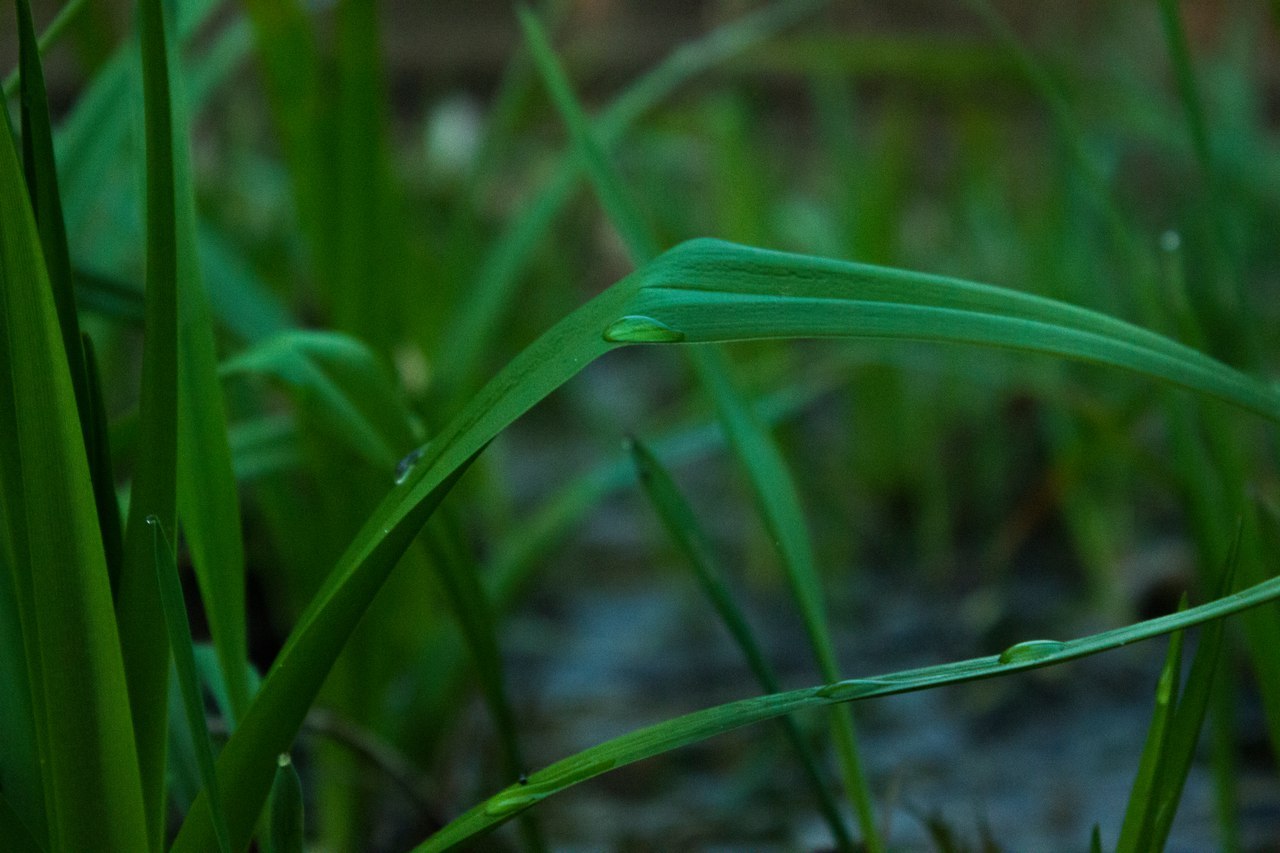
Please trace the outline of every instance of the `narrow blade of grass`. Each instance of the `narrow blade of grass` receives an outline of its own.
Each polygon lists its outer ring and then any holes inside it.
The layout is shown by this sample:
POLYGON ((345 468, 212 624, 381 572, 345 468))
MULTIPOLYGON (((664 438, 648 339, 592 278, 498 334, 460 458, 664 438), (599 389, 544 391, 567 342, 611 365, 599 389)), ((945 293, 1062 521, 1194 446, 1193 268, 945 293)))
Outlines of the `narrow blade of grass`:
MULTIPOLYGON (((740 649, 763 691, 768 694, 780 692, 778 681, 750 627, 745 615, 737 605, 721 576, 708 541, 696 519, 696 515, 656 456, 638 440, 630 440, 629 445, 638 480, 670 536, 688 561, 699 584, 740 649)), ((849 852, 853 845, 815 756, 793 718, 785 717, 781 721, 789 741, 795 751, 838 848, 849 852)))
MULTIPOLYGON (((520 779, 527 769, 522 754, 516 722, 507 693, 495 618, 479 577, 477 565, 467 552, 447 514, 441 514, 428 525, 425 540, 440 581, 460 626, 477 672, 482 692, 500 739, 504 774, 510 779, 520 779)), ((522 820, 521 831, 527 846, 534 851, 547 849, 540 830, 534 821, 522 820)))
MULTIPOLYGON (((1117 846, 1118 853, 1128 853, 1153 849, 1151 841, 1153 825, 1158 802, 1154 792, 1161 785, 1171 731, 1171 722, 1177 702, 1182 662, 1183 632, 1179 631, 1172 636, 1157 686, 1155 708, 1138 768, 1128 802, 1117 846)), ((1185 598, 1181 610, 1185 610, 1185 598)))
MULTIPOLYGON (((38 56, 42 57, 61 37, 67 28, 87 5, 87 0, 69 0, 40 35, 37 41, 38 56)), ((3 93, 6 100, 13 97, 19 90, 21 66, 4 78, 3 93)))
POLYGON ((245 608, 245 560, 239 502, 229 446, 226 409, 219 380, 213 321, 201 274, 194 189, 188 135, 188 107, 172 44, 165 53, 169 65, 175 217, 174 230, 178 273, 177 344, 178 371, 177 510, 198 581, 212 639, 220 661, 231 702, 231 726, 245 710, 249 702, 247 631, 245 608))
POLYGON ((5 411, 11 411, 13 432, 7 432, 4 477, 5 517, 19 563, 13 567, 36 707, 44 720, 43 747, 46 810, 50 817, 50 847, 130 852, 149 848, 124 671, 91 482, 67 358, 33 213, 28 203, 15 145, 6 120, 0 130, 0 338, 5 411))
POLYGON ((276 771, 268 799, 267 843, 268 853, 304 853, 304 813, 301 780, 288 752, 278 755, 276 771))
POLYGON ((114 596, 118 589, 123 560, 123 530, 109 443, 109 429, 95 349, 89 336, 82 333, 82 341, 90 407, 88 415, 92 422, 93 444, 87 448, 93 477, 94 494, 111 588, 114 596))
POLYGON ((390 470, 396 463, 403 449, 417 443, 419 437, 414 427, 414 419, 392 379, 372 351, 358 339, 339 333, 315 331, 290 331, 275 336, 223 363, 220 369, 221 376, 256 375, 267 376, 285 383, 297 396, 299 403, 314 410, 332 435, 373 464, 390 470))
POLYGON ((167 529, 176 529, 176 484, 178 429, 178 261, 173 144, 168 52, 163 0, 139 0, 137 18, 143 77, 146 173, 146 314, 140 399, 139 448, 125 533, 124 556, 117 608, 149 828, 147 849, 159 849, 164 831, 169 647, 159 596, 151 538, 146 519, 153 516, 167 529))
MULTIPOLYGON (((441 431, 403 480, 371 514, 291 634, 245 718, 219 758, 219 775, 236 788, 226 796, 233 847, 247 839, 275 772, 269 758, 286 750, 342 644, 454 479, 494 436, 597 358, 616 347, 640 343, 708 342, 757 338, 836 337, 942 341, 1043 353, 1113 366, 1221 398, 1276 422, 1280 420, 1280 400, 1269 386, 1178 343, 1110 317, 1043 298, 956 279, 698 240, 681 245, 619 282, 562 320, 518 355, 441 431)), ((206 810, 196 803, 179 836, 178 851, 205 850, 214 843, 206 810)))
MULTIPOLYGON (((1177 701, 1177 707, 1171 722, 1162 768, 1155 791, 1155 808, 1149 842, 1156 849, 1165 849, 1195 753, 1204 720, 1215 691, 1219 664, 1223 655, 1224 620, 1214 620, 1202 628, 1185 687, 1177 701)), ((1218 596, 1226 595, 1232 589, 1239 550, 1239 534, 1223 571, 1218 596)))
POLYGON ((50 113, 29 0, 16 0, 20 51, 22 139, 27 184, 40 235, 46 267, 52 289, 64 346, 70 366, 74 391, 83 426, 86 447, 93 445, 92 423, 88 416, 89 404, 79 327, 73 290, 71 265, 59 192, 50 113))
POLYGON ((230 853, 229 839, 216 775, 213 750, 209 735, 193 648, 193 642, 180 580, 171 545, 158 519, 150 516, 147 521, 153 536, 154 563, 167 632, 177 674, 186 720, 195 747, 194 751, 200 774, 211 807, 218 850, 230 853))
POLYGON ((1235 614, 1280 598, 1280 578, 1274 578, 1240 592, 1180 612, 1069 641, 1044 645, 1045 641, 1035 641, 1032 654, 1018 655, 1015 646, 1001 654, 942 664, 742 700, 696 712, 627 734, 586 750, 530 775, 526 784, 511 786, 465 813, 416 848, 413 853, 433 853, 449 849, 499 825, 550 796, 606 772, 751 724, 805 709, 835 703, 847 703, 1005 675, 1089 656, 1235 614))

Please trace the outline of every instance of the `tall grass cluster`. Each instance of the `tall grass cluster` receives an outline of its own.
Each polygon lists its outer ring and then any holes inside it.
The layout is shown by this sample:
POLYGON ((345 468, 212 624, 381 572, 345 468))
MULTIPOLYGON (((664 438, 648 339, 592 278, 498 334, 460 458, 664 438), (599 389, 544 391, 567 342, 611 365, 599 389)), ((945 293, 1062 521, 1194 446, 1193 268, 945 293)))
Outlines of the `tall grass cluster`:
POLYGON ((900 849, 886 814, 893 792, 869 767, 878 745, 857 727, 854 710, 876 698, 1019 674, 1168 635, 1166 663, 1145 688, 1152 711, 1122 821, 1095 824, 1093 849, 1163 849, 1194 765, 1209 768, 1221 848, 1240 850, 1239 707, 1258 707, 1269 748, 1280 748, 1280 486, 1276 478, 1280 161, 1275 112, 1280 7, 1257 4, 1220 18, 1176 0, 1024 8, 971 0, 909 29, 817 0, 709 4, 706 29, 621 85, 594 75, 590 12, 561 1, 502 12, 518 42, 489 98, 431 96, 425 115, 391 80, 383 39, 396 25, 373 0, 138 0, 122 28, 108 4, 76 0, 57 10, 14 0, 1 49, 15 56, 0 147, 0 842, 20 851, 143 851, 558 848, 555 794, 766 720, 829 846, 846 851, 900 849), (753 694, 651 724, 568 755, 548 755, 525 726, 504 649, 510 617, 532 594, 570 600, 576 591, 552 571, 566 543, 619 494, 645 510, 645 532, 613 542, 621 561, 684 591, 740 652, 753 694), (949 595, 960 579, 998 592, 1033 546, 1063 552, 1084 637, 1023 636, 911 670, 851 671, 838 610, 883 563, 949 595), (1188 546, 1194 572, 1166 574, 1182 603, 1143 602, 1130 558, 1166 536, 1188 546), (795 683, 758 625, 759 598, 794 621, 809 675, 795 683), (839 428, 814 437, 794 424, 815 410, 839 428))

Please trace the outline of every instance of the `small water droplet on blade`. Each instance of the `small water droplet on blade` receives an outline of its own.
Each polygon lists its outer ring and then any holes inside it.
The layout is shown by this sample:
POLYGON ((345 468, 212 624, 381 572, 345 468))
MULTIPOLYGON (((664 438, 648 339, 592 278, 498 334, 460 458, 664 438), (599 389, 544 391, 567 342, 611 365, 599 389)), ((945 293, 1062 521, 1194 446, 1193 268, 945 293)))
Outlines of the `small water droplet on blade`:
POLYGON ((620 343, 654 343, 677 342, 685 340, 685 334, 656 319, 641 315, 628 315, 614 322, 604 331, 603 336, 606 341, 620 343))
POLYGON ((1002 664, 1023 663, 1041 660, 1054 654, 1065 648, 1066 643, 1055 640, 1031 640, 1018 643, 1008 648, 1001 653, 998 660, 1002 664))
POLYGON ((398 462, 395 471, 395 484, 400 485, 405 481, 415 465, 423 456, 425 452, 425 445, 410 452, 398 462))

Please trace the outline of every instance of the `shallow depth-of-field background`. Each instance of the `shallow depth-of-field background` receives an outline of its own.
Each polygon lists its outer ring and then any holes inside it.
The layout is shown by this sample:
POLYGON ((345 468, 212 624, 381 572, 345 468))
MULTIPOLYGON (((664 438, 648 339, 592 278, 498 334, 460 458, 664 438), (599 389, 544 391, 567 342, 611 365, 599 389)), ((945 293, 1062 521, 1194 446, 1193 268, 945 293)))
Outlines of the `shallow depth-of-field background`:
MULTIPOLYGON (((1280 355, 1280 6, 1259 2, 881 2, 783 3, 566 0, 532 4, 593 127, 610 173, 659 250, 696 236, 968 279, 1051 297, 1146 326, 1270 383, 1280 355)), ((634 269, 635 246, 575 155, 573 136, 528 49, 515 8, 504 2, 180 0, 168 6, 190 133, 196 260, 211 306, 243 535, 248 659, 264 673, 333 565, 415 456, 501 367, 556 321, 634 269)), ((626 439, 636 437, 669 468, 783 689, 824 683, 749 475, 725 445, 702 367, 674 346, 625 347, 589 366, 489 444, 397 568, 339 658, 294 747, 312 850, 404 850, 526 773, 638 727, 763 691, 638 482, 626 439)), ((794 479, 841 674, 858 677, 996 653, 1023 639, 1079 637, 1207 600, 1236 540, 1242 586, 1273 574, 1280 541, 1275 425, 1224 404, 1117 370, 1008 349, 868 338, 724 343, 729 374, 769 428, 794 479)), ((1107 850, 1115 844, 1146 741, 1167 644, 1151 641, 1064 666, 855 704, 858 744, 877 820, 890 849, 1084 850, 1096 824, 1107 850)), ((89 0, 46 54, 45 71, 80 319, 97 350, 120 500, 147 446, 139 422, 144 260, 142 94, 130 4, 89 0)), ((832 836, 780 725, 764 722, 607 774, 552 798, 475 848, 522 847, 540 835, 552 849, 830 849, 832 836)), ((1266 849, 1280 834, 1276 749, 1280 706, 1259 683, 1280 674, 1275 605, 1229 623, 1203 731, 1168 849, 1266 849)), ((201 668, 217 667, 187 547, 177 548, 201 668)), ((172 734, 169 804, 175 828, 200 784, 172 734)), ((840 776, 824 717, 810 711, 795 720, 835 790, 840 776)), ((0 69, 16 67, 18 38, 0 26, 0 69)), ((214 745, 231 727, 210 694, 214 745)), ((61 8, 35 1, 37 31, 61 8)))

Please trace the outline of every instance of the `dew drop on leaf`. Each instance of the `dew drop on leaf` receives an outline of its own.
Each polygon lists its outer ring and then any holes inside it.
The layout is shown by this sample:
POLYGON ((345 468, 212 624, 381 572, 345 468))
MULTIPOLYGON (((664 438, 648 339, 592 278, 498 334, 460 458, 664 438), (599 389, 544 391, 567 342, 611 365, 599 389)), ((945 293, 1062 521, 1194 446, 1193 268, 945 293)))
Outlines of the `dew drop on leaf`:
POLYGON ((999 664, 1023 663, 1040 660, 1050 656, 1062 650, 1066 645, 1063 641, 1051 640, 1031 640, 1018 643, 1005 649, 999 656, 999 664))
POLYGON ((660 343, 679 342, 685 340, 685 334, 656 319, 641 315, 627 315, 612 323, 604 332, 603 336, 606 341, 618 343, 660 343))

